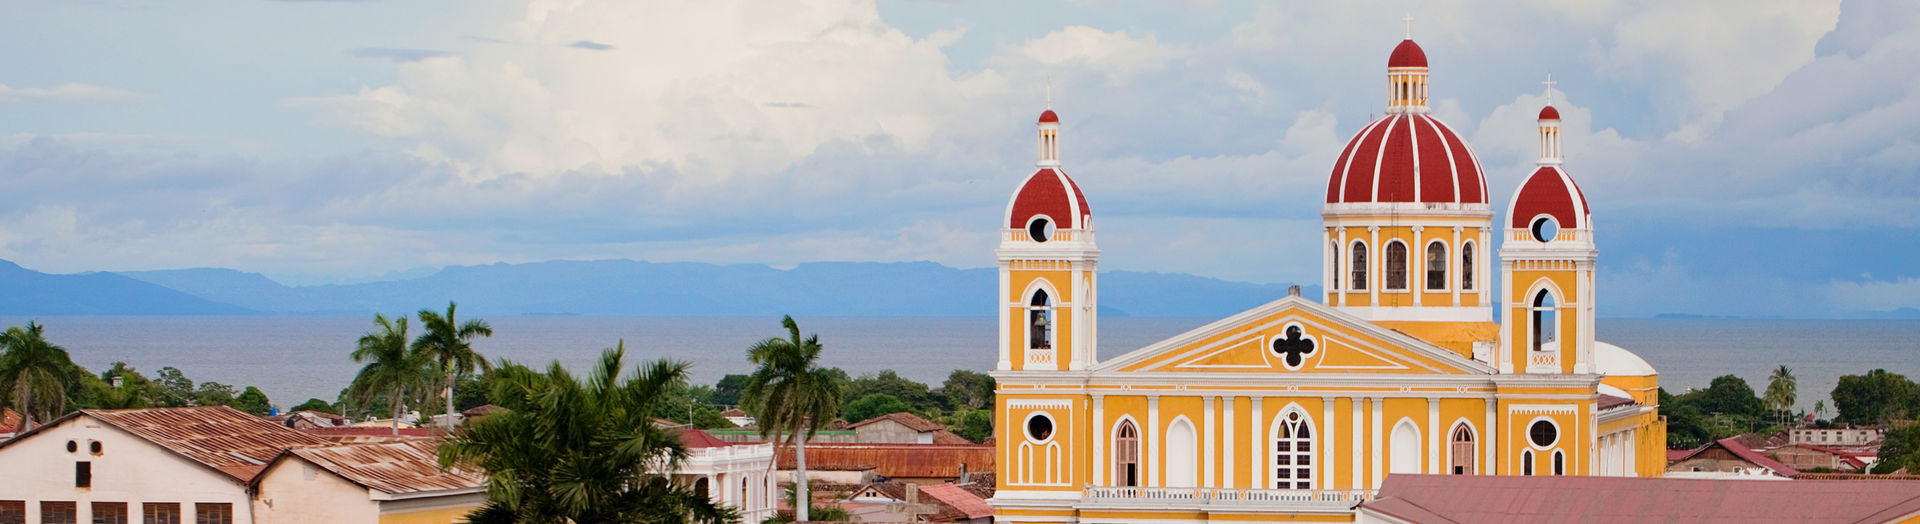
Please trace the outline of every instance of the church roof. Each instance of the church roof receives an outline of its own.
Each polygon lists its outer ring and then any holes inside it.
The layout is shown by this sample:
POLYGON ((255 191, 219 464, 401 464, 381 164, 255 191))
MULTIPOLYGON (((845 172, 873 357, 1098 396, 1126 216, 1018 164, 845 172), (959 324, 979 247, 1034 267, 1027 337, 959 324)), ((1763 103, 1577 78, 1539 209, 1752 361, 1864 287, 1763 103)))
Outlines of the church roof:
POLYGON ((1060 228, 1071 229, 1084 229, 1086 220, 1090 215, 1090 208, 1078 185, 1061 169, 1054 167, 1044 167, 1038 169, 1022 183, 1009 204, 1006 224, 1009 229, 1024 229, 1035 216, 1045 216, 1060 228))
POLYGON ((1780 482, 1588 476, 1494 476, 1388 475, 1375 499, 1361 504, 1360 511, 1412 522, 1450 523, 1623 522, 1760 523, 1819 522, 1882 522, 1896 520, 1920 511, 1920 481, 1802 481, 1780 482))
POLYGON ((1396 113, 1372 122, 1353 137, 1338 158, 1330 174, 1326 198, 1328 204, 1357 203, 1428 203, 1483 204, 1488 202, 1486 183, 1480 164, 1466 141, 1440 120, 1424 113, 1396 113))
POLYGON ((1649 376, 1656 375, 1657 371, 1643 359, 1630 351, 1610 343, 1595 341, 1594 346, 1595 369, 1599 374, 1611 376, 1649 376))

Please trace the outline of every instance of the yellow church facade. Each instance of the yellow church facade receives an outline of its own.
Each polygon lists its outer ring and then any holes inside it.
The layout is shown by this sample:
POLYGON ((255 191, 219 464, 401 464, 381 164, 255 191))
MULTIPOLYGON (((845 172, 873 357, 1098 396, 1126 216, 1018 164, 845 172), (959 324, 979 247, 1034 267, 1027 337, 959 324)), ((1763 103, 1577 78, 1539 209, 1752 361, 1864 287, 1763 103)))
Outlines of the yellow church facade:
POLYGON ((1549 104, 1539 115, 1540 159, 1536 170, 1513 192, 1498 228, 1483 173, 1468 144, 1427 111, 1427 57, 1409 38, 1389 57, 1386 115, 1358 132, 1334 163, 1324 205, 1322 296, 1290 295, 1154 344, 1102 360, 1098 340, 1098 251, 1089 202, 1059 162, 1060 122, 1051 109, 1039 118, 1039 165, 1009 200, 999 249, 1000 337, 995 414, 997 492, 992 501, 998 522, 1354 521, 1354 505, 1370 497, 1389 474, 1659 476, 1665 467, 1665 427, 1657 408, 1658 373, 1631 352, 1593 339, 1595 243, 1586 199, 1561 164, 1557 113, 1549 104))

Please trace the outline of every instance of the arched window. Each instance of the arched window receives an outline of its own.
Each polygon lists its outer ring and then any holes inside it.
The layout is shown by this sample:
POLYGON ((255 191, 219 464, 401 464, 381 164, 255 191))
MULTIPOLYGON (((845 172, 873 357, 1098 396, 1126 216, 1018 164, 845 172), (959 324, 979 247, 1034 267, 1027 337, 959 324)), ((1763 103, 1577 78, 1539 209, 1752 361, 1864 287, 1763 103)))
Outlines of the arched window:
POLYGON ((1558 476, 1565 475, 1565 456, 1564 452, 1560 450, 1556 450, 1553 454, 1552 459, 1552 471, 1553 475, 1558 476))
POLYGON ((1333 275, 1331 283, 1332 288, 1331 291, 1336 291, 1340 289, 1339 281, 1341 281, 1339 269, 1339 255, 1337 242, 1329 242, 1328 247, 1328 272, 1333 275))
POLYGON ((1114 443, 1115 463, 1115 476, 1114 483, 1119 486, 1128 487, 1140 486, 1139 469, 1140 441, 1137 426, 1130 420, 1124 420, 1115 433, 1114 443))
POLYGON ((1288 411, 1274 426, 1273 489, 1313 489, 1313 447, 1311 422, 1296 409, 1288 411))
POLYGON ((1386 281, 1383 288, 1390 290, 1407 290, 1407 273, 1408 255, 1406 245, 1397 241, 1387 243, 1385 255, 1385 269, 1386 281))
POLYGON ((1428 243, 1426 261, 1426 290, 1443 290, 1447 288, 1447 266, 1448 260, 1445 243, 1438 241, 1428 243))
POLYGON ((1531 305, 1531 326, 1532 342, 1530 346, 1533 351, 1545 351, 1547 343, 1551 342, 1556 339, 1555 335, 1557 324, 1557 312, 1555 300, 1549 290, 1543 289, 1536 293, 1531 305))
POLYGON ((1522 475, 1529 476, 1534 475, 1534 454, 1532 450, 1523 450, 1522 455, 1522 475))
POLYGON ((1461 251, 1462 255, 1460 269, 1462 277, 1461 291, 1470 291, 1475 289, 1475 284, 1474 279, 1475 275, 1474 244, 1470 242, 1462 243, 1461 251))
POLYGON ((1456 475, 1471 475, 1476 473, 1475 462, 1474 436, 1470 427, 1465 424, 1461 424, 1454 431, 1450 440, 1450 473, 1456 475))
POLYGON ((1029 322, 1030 329, 1029 340, 1029 347, 1033 349, 1052 349, 1053 331, 1052 312, 1048 295, 1045 290, 1036 290, 1030 303, 1029 312, 1030 317, 1029 322))
POLYGON ((1390 455, 1389 460, 1389 473, 1398 474, 1414 474, 1421 473, 1422 455, 1422 443, 1418 426, 1408 419, 1402 419, 1392 430, 1389 446, 1390 455))
POLYGON ((1170 423, 1166 429, 1165 458, 1165 486, 1179 488, 1196 487, 1198 476, 1198 441, 1193 424, 1184 417, 1179 417, 1170 423))
POLYGON ((1368 263, 1366 246, 1364 242, 1357 241, 1351 244, 1350 254, 1351 262, 1350 266, 1351 280, 1350 290, 1361 291, 1368 289, 1368 263))

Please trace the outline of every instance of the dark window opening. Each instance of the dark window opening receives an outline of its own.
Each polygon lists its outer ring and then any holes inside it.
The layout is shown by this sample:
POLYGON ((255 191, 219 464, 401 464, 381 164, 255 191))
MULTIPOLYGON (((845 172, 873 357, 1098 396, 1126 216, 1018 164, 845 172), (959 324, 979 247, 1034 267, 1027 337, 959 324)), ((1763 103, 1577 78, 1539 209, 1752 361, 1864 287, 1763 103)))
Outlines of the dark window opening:
POLYGON ((1534 453, 1530 450, 1525 450, 1522 455, 1522 475, 1530 476, 1534 474, 1534 453))
POLYGON ((1365 244, 1360 242, 1354 242, 1350 251, 1351 255, 1351 290, 1366 290, 1368 278, 1368 258, 1365 244))
POLYGON ((1474 438, 1472 433, 1466 426, 1462 425, 1455 430, 1450 443, 1450 461, 1455 475, 1464 475, 1475 474, 1475 461, 1474 438))
POLYGON ((1543 448, 1550 447, 1557 441, 1557 428, 1550 422, 1546 420, 1540 420, 1534 422, 1529 428, 1529 439, 1534 446, 1543 448))
POLYGON ((1553 475, 1558 476, 1565 474, 1565 453, 1558 451, 1556 451, 1553 456, 1553 475))
POLYGON ((1387 244, 1386 255, 1386 279, 1385 288, 1391 290, 1407 290, 1407 247, 1401 243, 1395 242, 1387 244))
POLYGON ((1555 239, 1558 231, 1557 224, 1551 217, 1540 217, 1533 222, 1530 229, 1533 238, 1537 241, 1545 243, 1555 239))
POLYGON ((1448 256, 1447 258, 1444 244, 1436 242, 1429 244, 1427 249, 1426 270, 1426 287, 1430 290, 1441 290, 1447 287, 1446 277, 1448 256))
POLYGON ((91 479, 92 475, 91 468, 91 463, 86 461, 79 461, 75 463, 75 487, 87 488, 91 487, 91 479))
POLYGON ((181 524, 181 509, 179 503, 143 503, 143 524, 181 524))
POLYGON ((92 510, 91 523, 96 524, 128 524, 128 513, 127 504, 123 502, 94 502, 90 505, 92 510))
POLYGON ((76 524, 77 518, 77 503, 72 501, 42 501, 41 506, 41 524, 76 524))
POLYGON ((195 503, 195 524, 232 524, 233 518, 233 512, 231 503, 195 503))
POLYGON ((1036 290, 1030 304, 1029 312, 1030 316, 1030 333, 1029 348, 1034 349, 1051 349, 1053 340, 1052 312, 1048 295, 1044 290, 1036 290))
POLYGON ((1475 265, 1473 255, 1473 244, 1469 243, 1463 245, 1461 249, 1462 255, 1460 270, 1462 275, 1462 280, 1461 289, 1465 291, 1474 289, 1475 265))
POLYGON ((1557 311, 1555 301, 1550 292, 1543 289, 1535 295, 1531 309, 1532 351, 1545 351, 1547 343, 1554 341, 1557 324, 1557 311))
POLYGON ((6 500, 0 502, 0 524, 25 524, 26 520, 26 502, 22 500, 6 500))
POLYGON ((1053 229, 1049 220, 1045 218, 1037 218, 1032 221, 1028 227, 1028 231, 1031 238, 1036 242, 1045 242, 1049 240, 1053 229))
POLYGON ((1054 430, 1054 425, 1052 419, 1043 413, 1029 418, 1026 425, 1027 434, 1032 441, 1044 441, 1050 438, 1054 430))

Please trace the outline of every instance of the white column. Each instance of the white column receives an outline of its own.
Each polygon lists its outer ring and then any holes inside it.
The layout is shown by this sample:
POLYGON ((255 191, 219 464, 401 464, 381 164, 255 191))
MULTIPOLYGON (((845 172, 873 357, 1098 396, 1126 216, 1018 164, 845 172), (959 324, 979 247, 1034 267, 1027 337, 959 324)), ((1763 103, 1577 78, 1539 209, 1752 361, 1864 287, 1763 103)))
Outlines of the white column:
POLYGON ((1203 407, 1203 429, 1202 433, 1204 464, 1200 486, 1210 488, 1217 486, 1215 478, 1217 458, 1216 454, 1215 433, 1216 418, 1215 407, 1216 395, 1207 395, 1202 397, 1203 407))
POLYGON ((1476 284, 1476 292, 1480 295, 1479 303, 1486 306, 1491 304, 1490 285, 1486 285, 1490 274, 1491 260, 1495 252, 1492 249, 1490 241, 1492 228, 1479 228, 1479 240, 1477 244, 1476 262, 1480 269, 1476 273, 1482 282, 1476 284))
POLYGON ((1408 259, 1407 290, 1414 296, 1413 306, 1422 306, 1425 289, 1424 275, 1426 270, 1424 253, 1425 249, 1423 237, 1424 226, 1415 226, 1411 227, 1414 234, 1413 245, 1409 247, 1408 259), (1416 264, 1414 260, 1421 261, 1416 264), (1415 271, 1416 266, 1419 270, 1415 271))
MULTIPOLYGON (((1524 341, 1515 340, 1514 331, 1521 328, 1516 323, 1513 313, 1515 308, 1521 301, 1509 300, 1500 304, 1501 332, 1500 344, 1495 359, 1500 373, 1507 374, 1525 371, 1527 362, 1516 362, 1516 357, 1524 354, 1525 348, 1518 348, 1514 345, 1524 341)), ((1500 275, 1501 289, 1511 297, 1519 297, 1512 291, 1512 262, 1502 259, 1502 271, 1500 275)), ((1482 295, 1483 304, 1487 304, 1484 291, 1482 295)))
POLYGON ((1323 238, 1321 245, 1324 252, 1322 257, 1323 261, 1323 293, 1327 296, 1326 304, 1331 305, 1335 304, 1332 298, 1334 294, 1333 281, 1337 278, 1338 250, 1334 242, 1333 234, 1331 230, 1323 228, 1323 238))
POLYGON ((1444 442, 1450 437, 1440 424, 1439 410, 1440 404, 1438 398, 1429 397, 1426 401, 1428 406, 1428 457, 1427 474, 1443 474, 1440 457, 1444 442))
POLYGON ((1105 444, 1111 437, 1106 434, 1108 425, 1104 416, 1104 395, 1095 393, 1091 396, 1094 425, 1091 432, 1093 442, 1092 469, 1092 477, 1088 483, 1099 486, 1113 484, 1106 478, 1104 466, 1112 461, 1105 454, 1105 444))
POLYGON ((1463 276, 1469 262, 1460 261, 1464 248, 1462 241, 1463 226, 1453 226, 1453 240, 1451 250, 1448 254, 1448 264, 1452 269, 1449 275, 1452 292, 1452 305, 1458 307, 1462 305, 1461 296, 1461 289, 1463 285, 1463 276))
POLYGON ((1385 452, 1383 434, 1384 399, 1377 397, 1369 398, 1371 406, 1371 425, 1370 429, 1371 445, 1371 466, 1370 489, 1378 490, 1383 479, 1383 471, 1385 452))
POLYGON ((1368 246, 1367 267, 1368 290, 1370 295, 1369 307, 1378 308, 1380 304, 1380 289, 1385 282, 1384 276, 1380 274, 1380 269, 1384 267, 1384 263, 1379 255, 1385 254, 1379 243, 1379 226, 1369 226, 1370 242, 1368 246))
POLYGON ((999 311, 999 360, 997 364, 997 370, 1011 370, 1011 338, 1009 333, 1011 326, 1009 303, 1013 301, 1010 297, 1010 268, 1008 262, 1002 261, 999 267, 999 290, 997 294, 999 301, 996 305, 999 311))
POLYGON ((1364 473, 1365 463, 1363 454, 1364 450, 1363 439, 1365 438, 1364 425, 1365 418, 1362 413, 1364 399, 1356 396, 1350 398, 1352 432, 1348 439, 1351 450, 1351 468, 1350 489, 1364 489, 1364 473))
POLYGON ((1490 396, 1485 400, 1486 406, 1485 423, 1483 427, 1481 442, 1485 464, 1482 474, 1489 475, 1498 474, 1495 469, 1497 462, 1501 457, 1497 457, 1499 449, 1498 444, 1501 432, 1497 425, 1497 400, 1490 396))
POLYGON ((1160 445, 1162 430, 1159 420, 1159 395, 1148 395, 1148 428, 1143 432, 1147 440, 1147 445, 1144 450, 1146 457, 1146 480, 1140 484, 1143 486, 1154 487, 1162 485, 1158 474, 1159 470, 1160 445))
POLYGON ((1317 436, 1319 440, 1315 445, 1317 460, 1314 477, 1316 486, 1322 489, 1336 489, 1332 482, 1334 448, 1332 447, 1335 441, 1334 406, 1335 397, 1326 396, 1321 398, 1323 408, 1321 420, 1316 424, 1316 428, 1320 430, 1317 436))
MULTIPOLYGON (((1088 292, 1083 279, 1083 272, 1078 262, 1073 262, 1072 266, 1070 287, 1074 306, 1069 310, 1073 316, 1070 324, 1072 341, 1067 370, 1084 370, 1087 364, 1085 358, 1089 342, 1082 336, 1089 330, 1086 329, 1088 312, 1084 307, 1088 292)), ((1056 343, 1056 347, 1061 346, 1056 343)))
POLYGON ((1271 489, 1271 475, 1262 473, 1268 469, 1265 450, 1269 448, 1262 428, 1265 422, 1264 411, 1262 407, 1262 397, 1251 397, 1250 424, 1249 456, 1247 458, 1251 466, 1250 475, 1249 489, 1271 489))
POLYGON ((1235 434, 1235 411, 1236 397, 1227 396, 1224 404, 1223 445, 1223 456, 1221 461, 1223 472, 1222 486, 1231 489, 1237 488, 1235 476, 1236 449, 1235 434))

